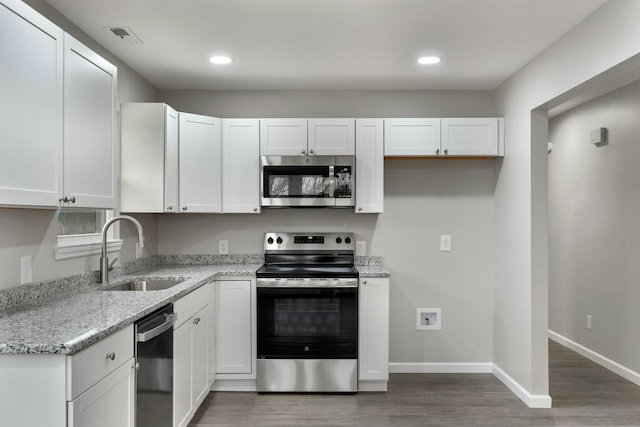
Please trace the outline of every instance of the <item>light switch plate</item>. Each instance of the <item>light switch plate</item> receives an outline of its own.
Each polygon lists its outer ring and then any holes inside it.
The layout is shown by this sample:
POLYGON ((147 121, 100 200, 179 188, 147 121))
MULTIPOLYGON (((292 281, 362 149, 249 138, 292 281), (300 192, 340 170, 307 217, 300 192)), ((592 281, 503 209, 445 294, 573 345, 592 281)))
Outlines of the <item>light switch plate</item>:
POLYGON ((440 251, 447 252, 453 251, 452 250, 452 236, 450 235, 441 235, 440 244, 440 251))

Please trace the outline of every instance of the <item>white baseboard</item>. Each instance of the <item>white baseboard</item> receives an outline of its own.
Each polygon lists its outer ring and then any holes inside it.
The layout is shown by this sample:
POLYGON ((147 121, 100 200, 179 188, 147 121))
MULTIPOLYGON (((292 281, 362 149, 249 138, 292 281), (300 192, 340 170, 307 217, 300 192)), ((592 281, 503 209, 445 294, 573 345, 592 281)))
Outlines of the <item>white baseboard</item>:
POLYGON ((504 371, 496 365, 493 365, 493 374, 502 382, 519 398, 530 408, 552 408, 552 398, 548 395, 535 395, 530 393, 515 380, 504 371))
POLYGON ((600 365, 607 369, 640 386, 640 373, 634 371, 580 344, 553 331, 549 330, 548 333, 549 338, 600 365))
POLYGON ((492 373, 493 363, 389 363, 389 372, 392 373, 492 373))

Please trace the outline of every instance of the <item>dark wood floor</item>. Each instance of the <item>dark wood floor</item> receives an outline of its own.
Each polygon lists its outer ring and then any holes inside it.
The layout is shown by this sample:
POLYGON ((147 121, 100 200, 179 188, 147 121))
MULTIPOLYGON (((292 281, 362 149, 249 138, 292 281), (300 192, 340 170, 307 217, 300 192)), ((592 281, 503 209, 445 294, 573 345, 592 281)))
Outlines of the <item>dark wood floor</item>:
POLYGON ((391 374, 388 393, 360 393, 356 395, 271 394, 218 392, 210 394, 192 421, 189 427, 260 426, 467 426, 640 426, 640 388, 581 356, 555 343, 550 341, 550 393, 553 399, 553 409, 529 409, 491 374, 391 374))

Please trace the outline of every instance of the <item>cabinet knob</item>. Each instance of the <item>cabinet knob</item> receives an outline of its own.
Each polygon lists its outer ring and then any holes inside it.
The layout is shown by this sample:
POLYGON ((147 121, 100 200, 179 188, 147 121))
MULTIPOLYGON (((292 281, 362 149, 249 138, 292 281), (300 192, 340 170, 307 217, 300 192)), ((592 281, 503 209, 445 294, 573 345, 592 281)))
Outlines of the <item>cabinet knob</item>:
POLYGON ((201 319, 202 318, 198 317, 194 319, 194 324, 198 325, 201 319))
POLYGON ((448 149, 445 149, 444 152, 445 155, 449 154, 448 153, 448 149))
POLYGON ((187 211, 187 206, 183 206, 182 209, 183 211, 187 211))
POLYGON ((363 283, 365 286, 367 284, 367 280, 363 280, 362 284, 363 283))
POLYGON ((73 196, 68 200, 72 203, 75 203, 76 201, 76 200, 75 196, 73 196))
POLYGON ((63 196, 65 197, 59 199, 59 202, 68 203, 75 203, 76 199, 75 200, 75 196, 73 196, 70 198, 66 196, 63 196))
POLYGON ((364 209, 362 207, 358 207, 358 211, 362 211, 364 209))
POLYGON ((436 152, 434 153, 439 154, 440 153, 440 149, 436 149, 436 152))
POLYGON ((172 206, 168 206, 167 209, 168 211, 172 211, 173 209, 173 207, 172 206))
POLYGON ((257 208, 253 208, 253 212, 257 212, 259 210, 257 208))
POLYGON ((302 150, 301 153, 302 154, 306 154, 306 150, 302 150))
POLYGON ((312 148, 309 152, 310 154, 314 154, 314 150, 312 148))
POLYGON ((116 355, 115 354, 114 352, 111 352, 106 354, 106 359, 108 359, 112 361, 114 360, 116 355))

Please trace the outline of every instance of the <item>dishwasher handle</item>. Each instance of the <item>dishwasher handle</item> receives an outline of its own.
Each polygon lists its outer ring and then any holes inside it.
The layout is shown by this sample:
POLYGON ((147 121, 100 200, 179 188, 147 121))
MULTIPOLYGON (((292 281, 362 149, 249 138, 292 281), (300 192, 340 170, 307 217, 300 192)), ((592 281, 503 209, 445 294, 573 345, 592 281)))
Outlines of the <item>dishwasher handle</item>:
POLYGON ((138 332, 136 338, 138 342, 146 342, 156 337, 171 328, 174 324, 176 320, 177 316, 175 313, 164 313, 165 321, 159 325, 153 328, 143 332, 138 332))

